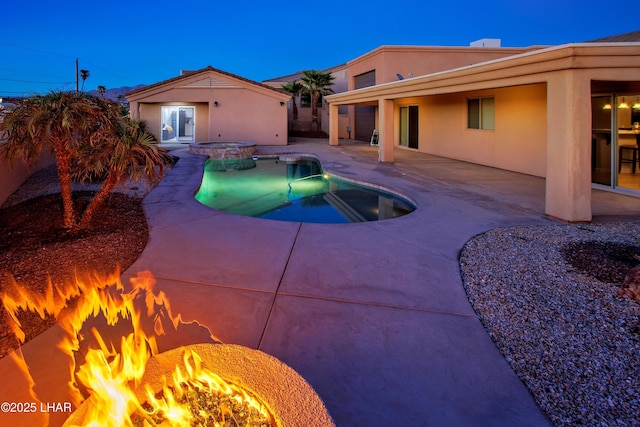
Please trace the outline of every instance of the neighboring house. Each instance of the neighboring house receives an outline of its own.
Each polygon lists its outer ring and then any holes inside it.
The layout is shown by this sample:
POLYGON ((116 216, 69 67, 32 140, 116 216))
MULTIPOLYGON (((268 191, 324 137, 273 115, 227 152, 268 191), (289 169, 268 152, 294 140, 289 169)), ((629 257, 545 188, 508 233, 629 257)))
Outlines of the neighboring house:
POLYGON ((4 119, 4 117, 8 112, 13 110, 16 106, 16 104, 9 102, 5 102, 4 103, 3 98, 0 98, 0 124, 4 119))
MULTIPOLYGON (((288 103, 288 122, 290 131, 316 131, 312 128, 311 109, 311 95, 302 93, 295 98, 298 112, 298 119, 294 121, 293 116, 293 103, 291 98, 288 103)), ((340 93, 348 90, 348 77, 346 63, 320 71, 327 73, 331 73, 334 78, 333 83, 331 87, 334 93, 340 93)), ((286 84, 295 81, 301 82, 302 72, 298 72, 293 74, 266 80, 261 83, 279 89, 286 84)), ((328 110, 322 96, 321 96, 318 103, 319 109, 318 113, 322 131, 328 134, 328 110)), ((341 131, 340 138, 348 138, 349 136, 346 127, 348 123, 347 109, 340 109, 341 122, 345 125, 340 127, 341 131)))
POLYGON ((132 118, 143 119, 162 144, 201 142, 227 142, 250 141, 260 145, 287 145, 287 103, 290 99, 289 95, 279 90, 209 66, 200 70, 184 72, 180 76, 154 84, 129 92, 125 95, 130 105, 130 114, 132 118))
MULTIPOLYGON (((593 43, 570 44, 547 48, 531 48, 526 52, 483 61, 470 55, 476 49, 479 54, 485 48, 433 48, 433 59, 421 64, 390 52, 402 48, 382 47, 348 63, 350 91, 326 97, 330 112, 330 145, 338 145, 341 132, 340 108, 367 107, 374 116, 372 121, 379 134, 379 159, 384 162, 393 162, 395 147, 481 164, 546 178, 546 214, 567 221, 591 221, 591 186, 623 191, 640 196, 640 168, 638 148, 640 113, 640 31, 622 37, 623 41, 613 43, 603 40, 593 43), (437 62, 451 53, 447 64, 437 62), (392 80, 396 72, 405 78, 392 80), (376 78, 367 77, 373 69, 376 78), (361 83, 359 78, 375 84, 361 83), (435 68, 425 73, 430 65, 435 68)), ((359 125, 358 114, 354 112, 356 133, 359 125)))

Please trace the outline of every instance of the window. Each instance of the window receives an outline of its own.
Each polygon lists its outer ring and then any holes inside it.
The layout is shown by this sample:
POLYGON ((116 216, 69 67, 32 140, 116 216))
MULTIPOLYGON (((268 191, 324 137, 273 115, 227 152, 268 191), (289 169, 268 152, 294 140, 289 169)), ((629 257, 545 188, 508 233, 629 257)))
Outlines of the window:
MULTIPOLYGON (((311 95, 308 93, 302 93, 300 97, 300 104, 301 108, 310 108, 311 106, 311 95)), ((321 108, 322 106, 323 101, 323 97, 319 95, 318 99, 317 106, 321 108)))
POLYGON ((311 95, 307 93, 302 93, 300 97, 300 104, 301 108, 307 108, 311 107, 311 95))
POLYGON ((376 78, 375 69, 370 71, 356 76, 354 76, 354 89, 358 89, 366 87, 374 86, 376 78))
POLYGON ((195 118, 195 107, 169 106, 163 106, 161 110, 162 120, 162 131, 161 142, 194 142, 195 118))
POLYGON ((472 98, 468 99, 468 129, 475 129, 494 130, 494 104, 495 102, 493 97, 489 97, 485 98, 472 98))

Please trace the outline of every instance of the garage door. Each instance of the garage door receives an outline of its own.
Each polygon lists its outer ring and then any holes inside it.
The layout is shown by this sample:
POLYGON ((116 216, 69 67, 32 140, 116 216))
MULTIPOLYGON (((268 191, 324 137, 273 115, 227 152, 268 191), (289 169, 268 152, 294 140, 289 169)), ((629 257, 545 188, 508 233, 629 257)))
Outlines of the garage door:
MULTIPOLYGON (((375 128, 375 106, 356 106, 355 109, 354 123, 355 127, 355 140, 370 141, 372 133, 375 128)), ((358 89, 375 85, 375 70, 374 70, 355 76, 354 77, 354 88, 358 89)))

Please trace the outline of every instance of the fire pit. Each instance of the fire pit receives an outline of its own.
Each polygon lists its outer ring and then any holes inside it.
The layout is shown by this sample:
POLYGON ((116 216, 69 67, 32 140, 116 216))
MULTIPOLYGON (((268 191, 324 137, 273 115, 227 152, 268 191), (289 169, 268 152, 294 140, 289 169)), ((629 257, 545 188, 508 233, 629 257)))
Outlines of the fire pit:
MULTIPOLYGON (((258 425, 262 427, 315 426, 335 426, 322 402, 310 386, 293 370, 275 358, 259 351, 236 345, 222 344, 210 334, 213 343, 187 345, 163 352, 159 352, 158 339, 172 331, 177 333, 188 324, 183 322, 180 314, 173 311, 166 294, 156 287, 155 278, 148 272, 140 272, 126 288, 117 272, 106 277, 96 276, 78 277, 76 282, 53 286, 51 282, 44 298, 37 292, 22 289, 14 282, 2 296, 2 303, 11 319, 16 319, 12 325, 15 336, 23 342, 25 336, 16 317, 19 310, 31 310, 44 317, 47 312, 55 317, 65 334, 58 346, 69 358, 69 398, 77 409, 65 422, 64 426, 93 425, 97 422, 102 426, 173 425, 177 426, 204 425, 258 425), (62 312, 71 298, 75 299, 74 309, 62 312)), ((16 355, 26 379, 35 385, 25 361, 16 355)), ((40 400, 32 388, 31 396, 35 402, 40 400)))
MULTIPOLYGON (((184 358, 185 352, 193 351, 202 358, 202 366, 215 373, 225 381, 244 389, 265 405, 271 415, 276 426, 281 427, 293 426, 328 427, 335 425, 321 400, 308 383, 293 370, 277 359, 260 351, 237 345, 221 344, 195 344, 161 353, 150 359, 140 384, 148 384, 156 391, 162 388, 163 378, 169 378, 178 365, 182 371, 185 367, 184 358)), ((74 412, 63 426, 67 427, 86 424, 88 411, 93 402, 93 398, 89 398, 74 412)), ((139 387, 135 391, 139 400, 144 401, 144 387, 139 387)))

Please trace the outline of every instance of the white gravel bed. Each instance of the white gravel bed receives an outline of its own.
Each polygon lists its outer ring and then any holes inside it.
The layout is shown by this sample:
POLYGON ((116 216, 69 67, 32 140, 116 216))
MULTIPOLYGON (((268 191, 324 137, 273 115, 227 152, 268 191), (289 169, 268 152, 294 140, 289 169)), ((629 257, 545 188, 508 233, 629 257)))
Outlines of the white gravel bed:
POLYGON ((519 377, 554 424, 561 426, 640 426, 640 303, 617 293, 626 273, 634 263, 632 255, 640 252, 640 224, 632 223, 544 226, 526 226, 492 230, 469 240, 460 254, 461 275, 470 301, 489 334, 519 377))

